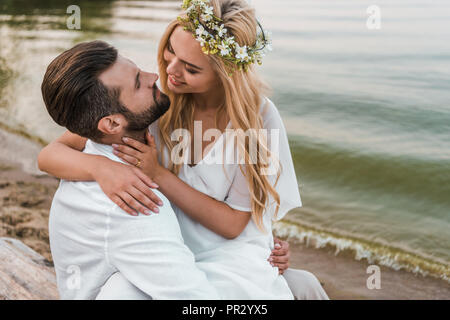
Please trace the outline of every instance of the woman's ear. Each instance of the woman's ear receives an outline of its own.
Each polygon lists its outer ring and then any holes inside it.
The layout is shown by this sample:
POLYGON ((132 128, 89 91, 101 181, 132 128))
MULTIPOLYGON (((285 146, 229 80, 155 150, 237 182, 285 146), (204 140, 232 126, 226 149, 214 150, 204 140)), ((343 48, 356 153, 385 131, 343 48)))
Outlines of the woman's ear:
POLYGON ((106 135, 112 135, 121 134, 126 128, 128 124, 127 120, 125 118, 122 114, 113 114, 115 115, 110 115, 102 118, 98 123, 98 130, 105 134, 106 135))

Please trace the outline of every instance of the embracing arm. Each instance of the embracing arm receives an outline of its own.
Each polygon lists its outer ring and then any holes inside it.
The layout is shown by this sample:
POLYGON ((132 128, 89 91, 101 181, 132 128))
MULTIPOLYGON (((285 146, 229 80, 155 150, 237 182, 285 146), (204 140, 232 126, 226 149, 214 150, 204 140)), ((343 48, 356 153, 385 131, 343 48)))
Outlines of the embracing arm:
POLYGON ((156 146, 152 136, 147 134, 148 145, 144 144, 132 139, 123 139, 127 145, 113 145, 115 154, 130 164, 135 164, 139 158, 141 164, 140 168, 159 185, 159 190, 173 203, 189 216, 210 230, 228 239, 233 239, 240 235, 248 223, 251 217, 251 212, 241 211, 232 208, 225 203, 217 200, 193 188, 167 169, 162 166, 158 163, 156 146))
POLYGON ((52 175, 62 179, 91 181, 95 180, 93 173, 98 165, 103 161, 104 157, 94 155, 90 155, 80 152, 84 149, 87 139, 67 131, 65 133, 42 149, 38 157, 38 163, 39 169, 52 175))
POLYGON ((146 214, 150 214, 149 209, 156 213, 159 212, 156 203, 162 205, 161 200, 149 189, 158 187, 151 179, 144 174, 138 168, 111 160, 104 156, 88 154, 81 152, 84 149, 87 139, 67 131, 63 135, 42 149, 38 157, 38 163, 39 169, 52 175, 65 180, 86 181, 97 181, 104 192, 110 199, 126 212, 133 215, 137 215, 136 211, 146 214))
POLYGON ((160 191, 172 202, 182 210, 186 214, 200 223, 207 228, 228 239, 236 238, 244 229, 248 223, 251 217, 251 213, 237 210, 230 207, 224 202, 216 200, 193 188, 187 184, 167 169, 160 167, 153 179, 160 187, 160 191))
MULTIPOLYGON (((207 228, 224 237, 229 239, 233 239, 240 235, 248 223, 251 217, 251 212, 239 211, 232 208, 222 201, 218 201, 195 189, 190 186, 171 172, 159 164, 157 158, 157 151, 153 136, 146 135, 148 146, 132 139, 123 139, 127 145, 113 145, 115 150, 114 153, 125 161, 131 164, 141 163, 142 170, 151 177, 159 184, 160 190, 165 194, 167 198, 181 209, 189 216, 200 223, 207 228)), ((278 267, 280 275, 286 270, 289 266, 289 244, 285 241, 275 238, 275 246, 268 260, 274 267, 278 267)))

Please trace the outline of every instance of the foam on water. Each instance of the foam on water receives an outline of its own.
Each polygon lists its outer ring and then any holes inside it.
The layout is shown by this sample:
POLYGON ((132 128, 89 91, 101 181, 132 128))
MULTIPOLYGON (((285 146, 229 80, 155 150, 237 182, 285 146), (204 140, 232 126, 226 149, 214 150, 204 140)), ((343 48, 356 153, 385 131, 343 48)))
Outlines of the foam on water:
POLYGON ((278 236, 289 239, 296 242, 319 248, 331 247, 335 249, 335 255, 343 251, 347 250, 353 253, 356 260, 365 260, 370 264, 378 264, 389 267, 395 270, 404 270, 425 276, 439 277, 450 284, 450 265, 445 262, 422 256, 416 253, 410 252, 384 244, 372 242, 362 239, 340 235, 336 233, 316 228, 312 226, 307 226, 285 219, 274 224, 274 231, 278 236))

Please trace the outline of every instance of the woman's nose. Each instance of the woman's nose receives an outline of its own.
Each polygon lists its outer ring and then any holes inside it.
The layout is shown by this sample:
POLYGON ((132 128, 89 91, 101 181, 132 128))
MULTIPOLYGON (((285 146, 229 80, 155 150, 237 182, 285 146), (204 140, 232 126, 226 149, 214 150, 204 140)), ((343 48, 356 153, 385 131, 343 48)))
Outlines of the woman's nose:
POLYGON ((182 74, 180 74, 179 64, 177 61, 177 59, 172 59, 169 63, 166 69, 166 72, 169 74, 174 75, 177 77, 178 77, 182 74))

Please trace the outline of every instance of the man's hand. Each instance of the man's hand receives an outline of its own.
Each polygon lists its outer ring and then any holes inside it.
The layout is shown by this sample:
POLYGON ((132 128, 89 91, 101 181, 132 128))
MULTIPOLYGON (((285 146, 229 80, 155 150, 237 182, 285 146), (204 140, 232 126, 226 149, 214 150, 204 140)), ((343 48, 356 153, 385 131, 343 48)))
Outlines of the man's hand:
POLYGON ((275 237, 274 238, 274 243, 275 243, 274 247, 275 247, 270 256, 268 259, 272 266, 277 267, 278 267, 279 271, 279 274, 282 275, 289 267, 289 259, 290 257, 289 244, 287 241, 283 241, 275 237))

